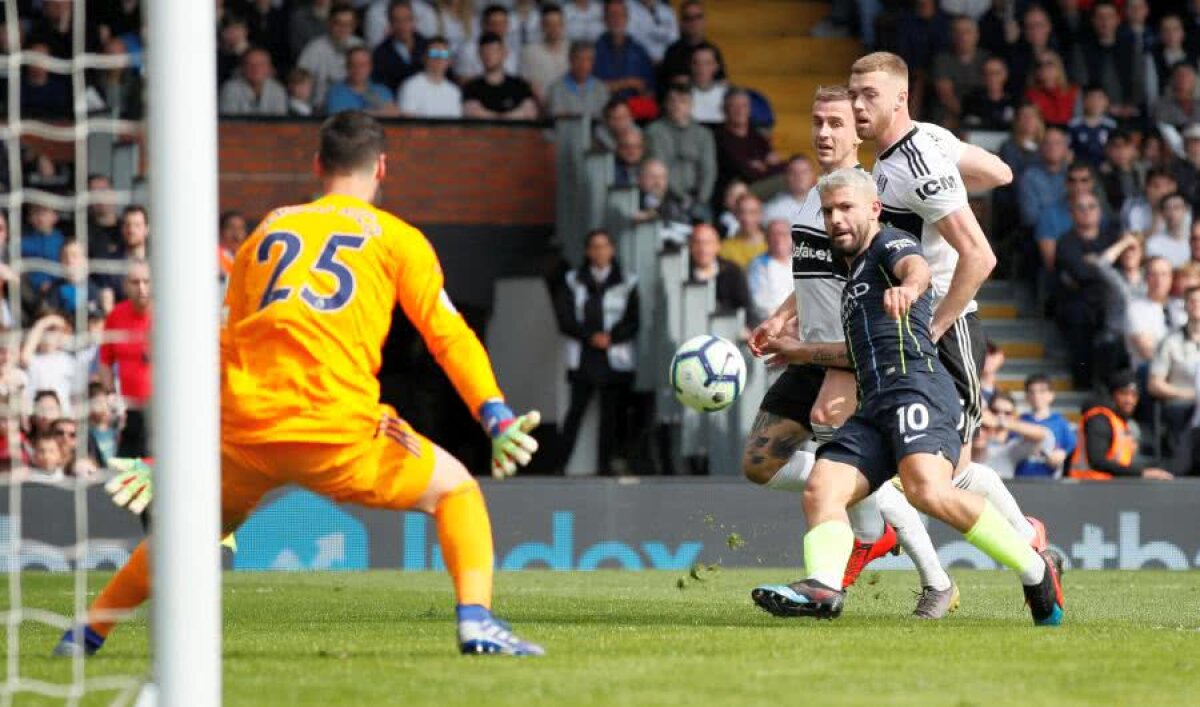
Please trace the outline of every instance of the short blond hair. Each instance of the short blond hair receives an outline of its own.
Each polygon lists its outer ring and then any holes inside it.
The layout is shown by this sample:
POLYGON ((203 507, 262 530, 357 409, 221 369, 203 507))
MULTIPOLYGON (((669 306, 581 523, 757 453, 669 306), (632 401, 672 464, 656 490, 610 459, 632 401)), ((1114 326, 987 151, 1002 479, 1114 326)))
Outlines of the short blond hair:
POLYGON ((874 200, 878 200, 878 192, 875 181, 868 172, 859 168, 850 167, 839 169, 823 176, 818 181, 816 187, 821 197, 835 190, 843 188, 849 188, 863 195, 869 196, 874 200))
POLYGON ((908 67, 903 58, 896 54, 884 51, 877 51, 864 56, 855 61, 851 68, 851 74, 863 74, 877 72, 884 72, 892 76, 908 81, 909 75, 908 67))
POLYGON ((820 86, 816 89, 813 102, 816 103, 846 101, 852 100, 848 87, 844 85, 831 85, 829 86, 820 86))

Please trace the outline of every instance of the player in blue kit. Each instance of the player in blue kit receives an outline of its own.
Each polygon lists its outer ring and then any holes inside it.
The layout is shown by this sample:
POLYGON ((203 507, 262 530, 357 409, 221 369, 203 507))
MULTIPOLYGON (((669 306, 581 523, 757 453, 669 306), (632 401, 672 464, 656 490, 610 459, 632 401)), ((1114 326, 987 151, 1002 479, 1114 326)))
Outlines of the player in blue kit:
POLYGON ((904 231, 880 227, 881 204, 874 180, 860 169, 840 169, 823 177, 818 184, 825 224, 835 256, 847 265, 847 281, 842 298, 842 319, 849 361, 855 370, 860 402, 858 410, 821 449, 804 494, 804 510, 810 526, 803 543, 808 578, 788 585, 757 588, 794 615, 833 618, 841 614, 843 602, 842 574, 855 542, 846 509, 889 481, 897 468, 909 502, 919 510, 954 527, 989 557, 1019 574, 1035 624, 1058 625, 1063 619, 1063 600, 1058 576, 1050 557, 1033 549, 986 499, 955 487, 951 479, 962 449, 957 423, 962 410, 955 384, 939 358, 931 333, 933 310, 930 269, 917 238, 904 231))

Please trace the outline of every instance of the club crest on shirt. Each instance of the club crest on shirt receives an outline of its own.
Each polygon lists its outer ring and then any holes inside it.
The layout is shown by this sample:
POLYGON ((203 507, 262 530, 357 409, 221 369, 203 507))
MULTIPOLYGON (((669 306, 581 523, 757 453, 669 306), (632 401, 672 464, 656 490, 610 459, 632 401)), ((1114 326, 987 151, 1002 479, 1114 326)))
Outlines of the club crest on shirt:
POLYGON ((886 189, 888 181, 886 175, 880 173, 876 178, 877 186, 877 190, 881 195, 886 189))

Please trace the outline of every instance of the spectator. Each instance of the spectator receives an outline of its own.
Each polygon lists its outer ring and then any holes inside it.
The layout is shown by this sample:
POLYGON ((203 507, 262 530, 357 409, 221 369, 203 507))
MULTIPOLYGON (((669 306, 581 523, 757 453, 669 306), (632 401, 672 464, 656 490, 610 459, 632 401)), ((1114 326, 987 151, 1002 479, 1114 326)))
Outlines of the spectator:
POLYGON ((1074 383, 1079 388, 1091 387, 1096 335, 1103 325, 1105 289, 1095 267, 1085 259, 1086 255, 1101 253, 1117 239, 1110 232, 1102 229, 1099 200, 1092 194, 1088 193, 1077 197, 1071 205, 1073 228, 1059 240, 1056 250, 1055 265, 1058 278, 1057 317, 1070 355, 1074 383))
POLYGON ((661 160, 647 159, 641 163, 637 184, 639 191, 639 209, 633 218, 636 223, 655 222, 658 228, 658 246, 674 251, 683 246, 691 230, 691 220, 679 199, 669 192, 669 173, 667 167, 661 160))
POLYGON ((444 37, 453 56, 462 51, 472 51, 476 44, 468 42, 468 37, 472 30, 475 21, 473 0, 431 0, 432 13, 417 13, 416 30, 427 37, 438 35, 444 37))
POLYGON ((231 272, 237 251, 247 236, 247 226, 245 218, 241 212, 234 210, 228 210, 220 213, 219 224, 219 238, 218 253, 221 278, 223 282, 231 272))
MULTIPOLYGON (((5 410, 10 412, 23 408, 28 384, 28 377, 26 373, 19 365, 19 357, 14 346, 9 339, 10 334, 6 332, 3 340, 0 344, 0 404, 5 410)), ((0 439, 7 436, 6 430, 0 429, 0 439)), ((0 440, 1 445, 8 440, 0 440)))
POLYGON ((997 382, 999 373, 1006 360, 1006 353, 993 340, 987 340, 985 344, 985 354, 982 368, 979 377, 980 382, 981 398, 986 404, 990 404, 997 392, 997 382))
POLYGON ((1125 342, 1130 307, 1134 301, 1145 296, 1146 286, 1142 267, 1143 245, 1140 233, 1126 232, 1118 241, 1100 253, 1085 256, 1085 261, 1094 266, 1096 273, 1104 285, 1104 325, 1096 337, 1095 350, 1100 352, 1095 356, 1099 365, 1094 368, 1094 379, 1105 380, 1118 370, 1128 368, 1130 364, 1125 342))
POLYGON ((79 309, 87 310, 99 307, 99 289, 87 279, 86 264, 87 259, 81 245, 72 238, 65 240, 61 248, 59 261, 63 274, 53 280, 46 294, 44 302, 51 310, 72 318, 79 309))
POLYGON ((313 94, 314 81, 311 74, 303 68, 295 67, 287 75, 286 88, 288 95, 288 115, 306 117, 314 115, 313 94))
POLYGON ((1150 52, 1148 58, 1151 70, 1148 82, 1148 94, 1152 100, 1168 92, 1169 80, 1176 66, 1185 64, 1194 66, 1195 58, 1185 45, 1185 36, 1183 22, 1178 15, 1165 15, 1160 20, 1160 29, 1157 43, 1150 52))
POLYGON ((984 86, 983 71, 988 55, 986 50, 979 49, 979 31, 976 22, 969 17, 959 16, 951 22, 951 43, 948 50, 940 53, 935 57, 932 67, 932 78, 939 109, 934 114, 945 127, 955 128, 960 124, 963 113, 962 99, 971 92, 984 86))
POLYGON ((1139 115, 1139 106, 1145 99, 1144 90, 1136 90, 1145 85, 1145 61, 1143 55, 1136 54, 1130 37, 1120 34, 1120 14, 1115 4, 1109 0, 1095 0, 1091 15, 1091 32, 1086 32, 1075 45, 1072 63, 1072 77, 1077 85, 1097 85, 1111 101, 1110 113, 1118 119, 1127 120, 1139 115))
POLYGON ((1049 15, 1042 6, 1033 3, 1025 12, 1022 18, 1021 39, 1007 55, 1007 61, 1010 72, 1010 90, 1019 95, 1023 94, 1036 75, 1038 59, 1044 52, 1054 50, 1053 26, 1049 15))
POLYGON ((1188 123, 1200 121, 1200 101, 1196 97, 1196 70, 1189 64, 1180 64, 1175 66, 1171 73, 1169 91, 1160 96, 1154 106, 1153 117, 1154 121, 1180 129, 1188 123))
POLYGON ((623 99, 639 96, 654 95, 655 79, 653 62, 646 49, 628 34, 628 10, 625 0, 604 0, 604 22, 606 31, 597 39, 595 76, 604 81, 610 93, 623 99))
MULTIPOLYGON (((672 88, 667 95, 665 116, 651 124, 646 130, 647 154, 665 162, 672 176, 670 189, 685 205, 694 217, 704 221, 710 213, 708 205, 712 197, 717 175, 716 150, 712 134, 708 129, 694 122, 691 117, 691 92, 681 88, 672 88)), ((610 3, 609 8, 617 6, 610 3)))
POLYGON ((21 350, 20 362, 28 377, 26 405, 36 405, 38 401, 37 392, 48 391, 53 393, 62 412, 69 415, 71 407, 71 393, 78 371, 75 357, 65 349, 71 329, 66 319, 56 314, 49 314, 38 319, 30 329, 21 350))
POLYGON ((152 318, 150 272, 149 264, 141 258, 131 260, 125 282, 127 299, 116 306, 105 322, 105 341, 100 348, 100 380, 106 389, 118 391, 122 398, 125 411, 125 425, 120 436, 117 455, 121 457, 144 457, 149 455, 146 422, 146 408, 151 399, 151 379, 150 338, 152 318))
POLYGON ((608 90, 603 83, 592 76, 595 56, 595 51, 592 45, 580 42, 571 44, 570 53, 570 67, 569 72, 550 85, 546 95, 546 112, 553 118, 568 116, 589 115, 595 120, 600 119, 609 100, 608 90))
MULTIPOLYGON (((138 72, 132 65, 132 59, 128 65, 98 70, 90 77, 86 95, 86 101, 89 114, 104 114, 115 119, 138 120, 143 116, 143 91, 142 80, 138 72)), ((128 48, 124 40, 119 37, 111 37, 103 44, 103 54, 110 57, 116 57, 128 54, 128 48)))
POLYGON ((29 480, 34 482, 55 483, 63 481, 65 477, 60 447, 54 436, 50 433, 36 436, 33 440, 33 453, 30 460, 29 473, 29 480))
POLYGON ((809 192, 815 185, 817 177, 813 161, 808 155, 796 154, 787 161, 784 174, 785 188, 774 195, 764 206, 764 218, 768 223, 779 218, 791 224, 797 215, 809 192))
POLYGON ((1135 375, 1131 372, 1123 372, 1116 375, 1109 384, 1111 402, 1088 409, 1081 418, 1077 444, 1068 474, 1072 478, 1084 480, 1106 480, 1117 476, 1164 480, 1174 478, 1170 473, 1162 469, 1146 465, 1137 458, 1138 444, 1138 428, 1129 422, 1138 404, 1139 394, 1135 375))
POLYGON ((751 185, 752 190, 763 188, 757 183, 778 175, 786 169, 784 159, 773 148, 769 139, 753 127, 750 122, 751 107, 749 95, 743 90, 735 88, 729 91, 724 101, 725 121, 715 132, 718 166, 718 180, 723 185, 733 178, 741 179, 751 185))
POLYGON ((657 64, 663 60, 668 47, 678 40, 680 35, 680 28, 670 3, 664 0, 629 0, 629 35, 646 49, 653 62, 657 64))
POLYGON ((722 191, 721 210, 714 222, 717 225, 722 238, 732 237, 737 231, 739 226, 736 214, 736 205, 742 196, 750 193, 748 186, 741 179, 734 179, 728 183, 722 191))
POLYGON ((242 69, 240 75, 234 76, 223 83, 220 90, 219 107, 220 113, 224 115, 274 115, 281 116, 287 114, 287 93, 284 87, 273 78, 274 69, 271 64, 270 54, 263 48, 251 48, 242 53, 242 69))
POLYGON ((535 96, 540 100, 544 100, 548 87, 569 71, 569 49, 574 50, 575 46, 588 47, 592 52, 588 74, 594 65, 594 46, 591 42, 567 41, 562 9, 558 5, 548 4, 541 10, 541 39, 537 42, 530 42, 523 47, 521 55, 521 76, 530 84, 535 96))
POLYGON ((98 470, 98 464, 88 456, 78 457, 78 426, 75 420, 68 418, 60 418, 51 425, 52 437, 58 445, 61 466, 67 476, 89 478, 98 470))
POLYGON ((73 3, 69 0, 44 0, 41 4, 42 14, 33 20, 29 27, 29 44, 44 44, 48 53, 57 58, 64 59, 72 59, 74 42, 73 25, 73 3))
POLYGON ((1016 107, 1015 98, 1008 89, 1008 70, 1003 60, 998 57, 989 57, 982 66, 983 81, 982 85, 966 93, 962 103, 962 124, 966 127, 980 130, 995 131, 1008 131, 1012 128, 1016 107))
POLYGON ((1091 168, 1085 162, 1075 162, 1067 169, 1066 190, 1062 199, 1042 207, 1034 231, 1035 240, 1043 266, 1048 271, 1053 272, 1055 267, 1055 253, 1057 242, 1073 225, 1070 206, 1079 195, 1092 194, 1102 199, 1091 168))
POLYGON ((596 0, 566 0, 562 6, 566 35, 570 41, 577 41, 596 42, 605 31, 603 3, 596 0))
POLYGON ((547 2, 543 8, 541 0, 505 0, 509 5, 511 11, 510 18, 510 31, 505 43, 513 49, 516 56, 521 57, 525 46, 541 42, 543 38, 541 18, 544 11, 549 7, 554 6, 554 2, 547 2))
POLYGON ((406 0, 391 0, 387 10, 389 31, 388 36, 376 44, 371 56, 373 69, 372 80, 387 87, 392 93, 397 93, 405 80, 423 71, 428 44, 425 37, 416 31, 413 6, 406 0))
MULTIPOLYGON (((291 58, 288 45, 287 24, 288 19, 280 3, 269 0, 252 0, 243 6, 249 31, 249 40, 251 44, 263 47, 270 53, 273 64, 277 67, 289 66, 291 58)), ((136 27, 141 28, 140 22, 136 27)))
POLYGON ((1029 228, 1035 228, 1041 212, 1050 205, 1064 199, 1066 191, 1066 171, 1070 155, 1067 135, 1064 129, 1058 126, 1052 125, 1047 127, 1039 147, 1040 164, 1031 165, 1022 172, 1020 180, 1020 210, 1023 224, 1029 228))
POLYGON ((233 78, 246 52, 251 47, 249 39, 249 29, 245 19, 238 15, 227 14, 220 20, 220 27, 217 57, 217 76, 219 85, 224 83, 233 78))
POLYGON ((722 80, 716 79, 719 68, 715 51, 710 45, 703 44, 694 48, 692 53, 691 74, 691 90, 693 102, 692 115, 696 121, 706 123, 724 123, 724 101, 729 86, 722 80))
POLYGON ((1078 88, 1068 82, 1061 58, 1054 51, 1046 51, 1038 56, 1035 73, 1025 94, 1026 99, 1037 106, 1045 122, 1049 125, 1066 125, 1075 112, 1078 95, 1078 88))
POLYGON ((747 269, 747 281, 754 309, 750 313, 754 322, 762 321, 771 316, 784 300, 794 295, 794 282, 792 272, 792 256, 793 246, 790 221, 778 219, 769 222, 766 231, 766 252, 752 259, 747 269))
POLYGON ((740 309, 750 312, 752 304, 745 276, 741 268, 719 256, 721 242, 716 230, 710 224, 700 223, 693 227, 688 243, 690 260, 689 267, 689 282, 700 283, 715 281, 715 297, 718 310, 733 311, 740 309))
POLYGON ((1200 369, 1200 288, 1191 288, 1184 295, 1187 320, 1185 326, 1168 332, 1156 350, 1149 366, 1147 392, 1162 405, 1161 412, 1163 425, 1168 432, 1169 449, 1175 452, 1182 437, 1178 432, 1186 429, 1194 414, 1196 403, 1197 374, 1200 369))
POLYGON ((739 226, 738 231, 734 236, 725 240, 721 245, 719 253, 720 257, 737 265, 744 271, 754 258, 767 251, 766 237, 762 227, 762 203, 754 194, 746 194, 739 199, 735 208, 739 226))
POLYGON ((1152 169, 1147 175, 1145 193, 1137 195, 1123 203, 1121 214, 1123 228, 1148 234, 1161 230, 1163 221, 1162 202, 1164 197, 1177 191, 1177 181, 1170 172, 1152 169))
POLYGON ((1146 295, 1131 303, 1127 316, 1126 343, 1130 359, 1136 371, 1152 359, 1158 346, 1172 328, 1182 326, 1184 322, 1176 321, 1169 305, 1173 273, 1170 263, 1164 257, 1148 257, 1145 265, 1146 295))
POLYGON ((348 110, 357 110, 378 116, 390 116, 399 114, 394 97, 389 89, 382 84, 371 81, 372 69, 371 53, 367 49, 360 47, 349 50, 346 55, 346 80, 335 83, 329 88, 325 109, 326 114, 331 115, 348 110))
POLYGON ((1196 264, 1200 264, 1200 219, 1193 218, 1192 227, 1189 242, 1191 257, 1191 263, 1196 264))
POLYGON ((63 410, 59 395, 52 389, 43 389, 32 393, 32 412, 29 418, 28 425, 24 433, 24 442, 27 449, 22 452, 27 459, 33 453, 32 440, 41 436, 52 436, 52 423, 63 415, 63 410))
POLYGON ((314 105, 324 105, 327 91, 333 83, 344 80, 346 76, 346 56, 349 50, 363 46, 363 40, 354 34, 357 25, 356 14, 351 7, 338 5, 329 11, 327 32, 313 39, 306 45, 298 58, 297 65, 309 71, 314 81, 313 99, 314 105))
POLYGON ((680 5, 679 14, 680 37, 666 49, 659 68, 658 84, 662 87, 669 86, 678 77, 691 75, 691 57, 694 50, 701 45, 706 45, 712 48, 718 64, 717 78, 722 80, 726 79, 725 64, 719 48, 705 37, 706 30, 704 6, 701 0, 686 0, 680 5))
POLYGON ((1041 161, 1040 148, 1045 132, 1045 126, 1039 110, 1033 104, 1025 103, 1017 109, 1010 137, 1000 146, 999 155, 1012 170, 1014 177, 1014 185, 1019 185, 1025 171, 1028 167, 1041 161))
POLYGON ((97 173, 89 175, 87 185, 89 196, 87 230, 89 258, 115 257, 120 251, 121 245, 118 216, 111 181, 106 175, 97 173))
POLYGON ((1110 134, 1105 145, 1105 160, 1100 166, 1099 171, 1101 184, 1105 194, 1107 203, 1114 208, 1119 209, 1130 199, 1142 193, 1145 185, 1144 175, 1136 165, 1137 149, 1130 134, 1121 130, 1117 130, 1110 134))
POLYGON ((1189 240, 1191 228, 1191 206, 1182 194, 1175 192, 1164 197, 1161 203, 1162 219, 1159 226, 1147 239, 1145 248, 1147 256, 1164 258, 1174 269, 1190 261, 1191 251, 1189 240))
POLYGON ((1055 447, 1053 434, 1046 428, 1017 418, 1015 403, 1010 394, 1004 391, 998 391, 983 414, 982 431, 975 443, 972 460, 990 467, 1002 478, 1013 478, 1020 467, 1035 464, 1045 468, 1061 467, 1066 454, 1055 447))
POLYGON ((1043 374, 1034 374, 1027 377, 1024 386, 1026 403, 1030 406, 1030 411, 1020 415, 1019 421, 1038 425, 1049 431, 1053 449, 1042 459, 1027 459, 1019 462, 1015 470, 1015 476, 1036 477, 1056 477, 1060 475, 1065 460, 1074 450, 1076 443, 1075 430, 1069 421, 1059 413, 1052 409, 1055 398, 1055 392, 1048 377, 1043 374))
MULTIPOLYGON (((42 261, 57 262, 65 238, 58 226, 59 214, 51 208, 38 204, 30 204, 29 209, 29 222, 20 244, 21 258, 26 259, 37 259, 42 261)), ((24 279, 32 291, 38 295, 44 294, 53 278, 45 264, 34 263, 27 264, 24 279)))
POLYGON ((640 167, 645 157, 645 149, 643 136, 640 130, 632 129, 621 133, 618 139, 617 146, 614 156, 614 177, 612 187, 617 188, 632 188, 637 182, 640 167))
POLYGON ((1200 123, 1191 123, 1182 132, 1184 152, 1183 159, 1176 164, 1175 175, 1179 186, 1179 190, 1189 201, 1194 203, 1196 198, 1200 195, 1200 123))
POLYGON ((100 468, 107 467, 110 460, 116 457, 118 431, 109 392, 101 382, 94 382, 89 385, 88 393, 89 397, 88 418, 89 452, 100 468))
POLYGON ((424 71, 407 79, 402 86, 398 98, 399 109, 402 115, 413 117, 457 119, 463 116, 462 96, 459 87, 447 78, 450 61, 450 50, 446 39, 438 35, 429 39, 424 71))
POLYGON ((518 76, 520 68, 519 61, 522 47, 518 46, 509 47, 510 35, 510 16, 508 11, 503 5, 491 4, 483 10, 480 32, 458 51, 454 60, 454 72, 459 83, 464 86, 484 74, 485 68, 480 52, 468 51, 470 47, 481 46, 480 41, 485 34, 496 34, 505 44, 506 50, 503 61, 503 72, 511 76, 518 76))
MULTIPOLYGON (((56 119, 64 119, 73 117, 71 86, 68 75, 53 73, 37 63, 25 64, 20 86, 20 105, 21 115, 25 118, 56 119)), ((49 47, 44 43, 30 43, 26 50, 31 60, 49 57, 49 47)))
POLYGON ((635 122, 630 108, 624 101, 618 98, 610 98, 603 111, 602 123, 596 125, 594 132, 594 139, 599 149, 610 151, 617 150, 617 137, 627 130, 640 131, 635 122))
POLYGON ((483 75, 466 84, 462 92, 464 117, 482 119, 515 120, 531 120, 537 117, 537 107, 530 87, 524 80, 506 73, 505 59, 507 52, 501 35, 486 32, 480 37, 478 50, 484 71, 483 75))
POLYGON ((289 17, 288 24, 288 44, 292 59, 298 58, 311 41, 319 37, 326 32, 333 5, 333 0, 309 0, 308 2, 296 3, 289 17))
POLYGON ((919 107, 924 104, 924 82, 928 80, 935 56, 950 45, 950 18, 938 8, 935 0, 915 0, 911 9, 905 10, 899 19, 895 33, 896 41, 896 52, 905 60, 914 79, 910 81, 910 88, 917 88, 910 96, 910 106, 919 107))
POLYGON ((571 392, 569 409, 562 430, 562 464, 564 468, 570 458, 578 432, 592 395, 598 392, 600 400, 600 426, 597 446, 599 475, 612 474, 613 451, 624 449, 627 435, 622 434, 621 423, 632 386, 635 361, 634 341, 639 328, 639 304, 635 277, 625 275, 614 257, 615 251, 611 238, 606 231, 593 231, 587 236, 585 254, 586 262, 576 270, 568 272, 555 307, 560 331, 567 337, 566 355, 571 392))
POLYGON ((1071 148, 1076 159, 1098 165, 1104 160, 1105 154, 1104 148, 1110 135, 1117 127, 1116 121, 1108 115, 1109 98, 1102 86, 1090 85, 1084 89, 1082 114, 1070 120, 1068 126, 1071 148))

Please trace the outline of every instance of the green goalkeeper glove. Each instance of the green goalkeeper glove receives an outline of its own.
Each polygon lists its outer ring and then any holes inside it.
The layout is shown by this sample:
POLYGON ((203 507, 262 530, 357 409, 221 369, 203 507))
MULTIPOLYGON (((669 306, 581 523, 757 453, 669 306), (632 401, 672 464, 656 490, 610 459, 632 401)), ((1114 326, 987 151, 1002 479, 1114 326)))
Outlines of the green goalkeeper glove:
POLYGON ((538 441, 529 434, 540 424, 540 413, 535 410, 515 418, 513 412, 501 401, 487 401, 481 408, 480 418, 492 441, 492 475, 499 480, 514 475, 520 466, 527 466, 538 449, 538 441))
POLYGON ((152 468, 142 460, 134 458, 114 458, 109 461, 109 467, 118 473, 105 484, 105 489, 117 506, 125 508, 135 514, 141 514, 151 502, 153 496, 151 478, 152 468))

